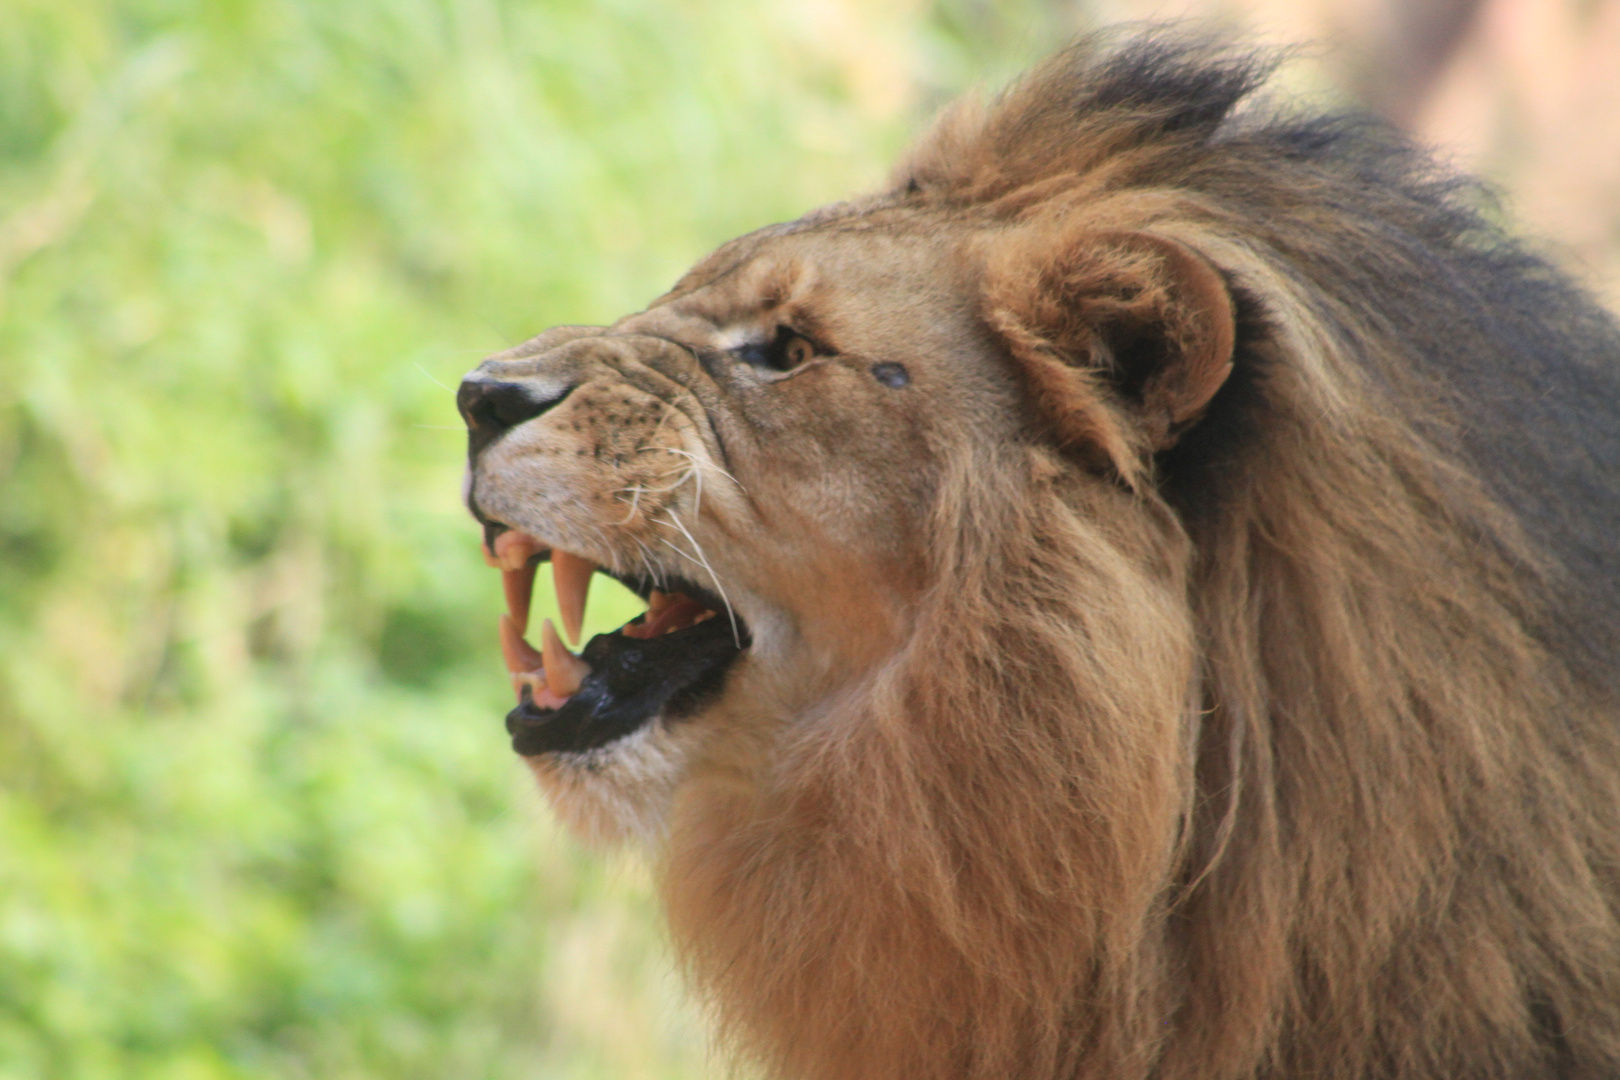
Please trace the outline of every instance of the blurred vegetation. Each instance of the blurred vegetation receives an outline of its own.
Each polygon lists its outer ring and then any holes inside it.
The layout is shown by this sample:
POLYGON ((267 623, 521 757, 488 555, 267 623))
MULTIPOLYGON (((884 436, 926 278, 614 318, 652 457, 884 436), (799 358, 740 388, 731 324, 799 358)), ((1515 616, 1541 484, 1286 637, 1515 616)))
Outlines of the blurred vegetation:
MULTIPOLYGON (((1012 71, 1068 32, 1041 3, 683 2, 440 0, 8 0, 0 9, 0 1078, 675 1077, 719 1073, 661 946, 646 868, 631 856, 584 853, 557 832, 507 746, 500 719, 509 705, 493 633, 499 591, 457 497, 464 442, 448 388, 481 356, 560 322, 601 322, 642 305, 717 241, 872 184, 921 115, 967 81, 1012 71)), ((635 601, 598 586, 590 615, 598 630, 629 617, 635 601)))

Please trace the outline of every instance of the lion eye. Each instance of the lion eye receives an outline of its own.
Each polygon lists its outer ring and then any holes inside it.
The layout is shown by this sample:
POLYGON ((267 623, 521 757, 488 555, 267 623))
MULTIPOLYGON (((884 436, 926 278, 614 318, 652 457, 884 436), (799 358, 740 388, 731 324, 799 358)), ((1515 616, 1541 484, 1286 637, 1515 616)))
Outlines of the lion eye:
POLYGON ((783 372, 793 369, 811 360, 816 354, 816 348, 808 339, 786 326, 779 326, 773 338, 765 342, 751 342, 737 347, 734 351, 740 360, 753 366, 783 372))

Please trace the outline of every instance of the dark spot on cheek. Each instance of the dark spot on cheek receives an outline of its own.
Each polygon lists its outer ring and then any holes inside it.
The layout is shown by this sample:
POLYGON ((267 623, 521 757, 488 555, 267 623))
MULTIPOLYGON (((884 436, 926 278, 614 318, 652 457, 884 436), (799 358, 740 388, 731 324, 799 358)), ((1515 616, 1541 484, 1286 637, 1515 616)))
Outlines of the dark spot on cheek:
POLYGON ((872 365, 871 373, 879 382, 888 387, 897 389, 906 386, 909 382, 909 374, 906 368, 901 364, 893 362, 883 362, 872 365))

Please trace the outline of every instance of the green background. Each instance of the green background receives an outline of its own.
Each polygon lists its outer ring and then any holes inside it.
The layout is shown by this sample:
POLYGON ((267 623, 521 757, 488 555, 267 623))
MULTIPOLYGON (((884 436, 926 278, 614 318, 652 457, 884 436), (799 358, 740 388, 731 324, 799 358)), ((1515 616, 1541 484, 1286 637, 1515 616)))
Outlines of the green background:
MULTIPOLYGON (((633 855, 584 852, 558 831, 507 745, 500 721, 509 703, 494 634, 500 592, 457 497, 464 443, 449 388, 481 357, 559 322, 602 322, 643 305, 718 241, 877 183, 907 135, 952 91, 1019 68, 1073 28, 1038 2, 523 3, 494 0, 5 0, 0 6, 0 1078, 668 1077, 722 1074, 662 946, 646 867, 633 855)), ((599 584, 590 617, 599 630, 635 611, 599 584)))

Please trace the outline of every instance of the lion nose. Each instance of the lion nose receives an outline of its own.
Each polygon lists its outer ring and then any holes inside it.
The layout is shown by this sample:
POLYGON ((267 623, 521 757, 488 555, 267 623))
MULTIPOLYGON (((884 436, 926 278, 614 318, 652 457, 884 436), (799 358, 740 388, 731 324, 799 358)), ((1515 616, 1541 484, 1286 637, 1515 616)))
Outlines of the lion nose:
POLYGON ((469 433, 469 457, 474 459, 481 450, 511 428, 539 415, 559 402, 564 394, 547 397, 543 392, 523 383, 484 380, 469 377, 462 382, 457 393, 457 406, 467 425, 469 433))

